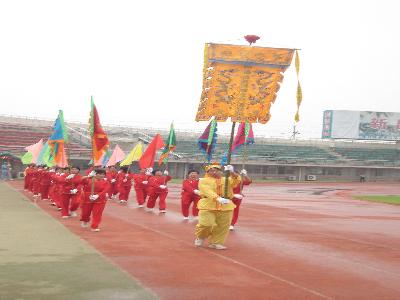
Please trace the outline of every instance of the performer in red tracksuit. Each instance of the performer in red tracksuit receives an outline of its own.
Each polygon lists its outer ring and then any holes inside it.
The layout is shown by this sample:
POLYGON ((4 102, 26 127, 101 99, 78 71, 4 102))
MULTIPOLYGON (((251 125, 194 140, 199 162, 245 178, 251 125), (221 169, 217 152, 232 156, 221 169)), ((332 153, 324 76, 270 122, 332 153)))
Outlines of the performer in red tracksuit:
POLYGON ((143 207, 146 201, 146 199, 148 195, 148 181, 150 177, 152 174, 152 169, 148 168, 150 169, 141 169, 139 173, 140 174, 134 174, 133 173, 134 187, 136 194, 136 199, 139 207, 143 207))
POLYGON ((81 175, 79 174, 80 168, 78 167, 72 167, 69 173, 65 173, 64 175, 59 177, 57 180, 60 184, 61 213, 62 218, 74 217, 78 216, 77 215, 76 211, 79 206, 80 202, 80 187, 82 179, 81 175))
POLYGON ((30 182, 32 178, 32 173, 34 169, 35 164, 31 164, 25 169, 24 176, 24 190, 29 190, 30 184, 30 182))
POLYGON ((50 179, 49 196, 50 200, 50 204, 55 206, 56 205, 55 200, 57 198, 56 191, 56 184, 55 177, 59 175, 60 169, 59 167, 53 167, 49 169, 50 179))
POLYGON ((194 170, 189 170, 187 178, 183 181, 182 185, 181 202, 181 210, 185 220, 189 220, 189 209, 191 204, 193 203, 192 210, 192 216, 198 216, 197 202, 199 201, 200 197, 200 191, 198 190, 199 176, 198 171, 194 170))
POLYGON ((117 176, 117 185, 119 193, 119 200, 121 204, 126 203, 128 202, 130 191, 131 191, 133 174, 129 174, 128 166, 124 166, 122 167, 121 167, 120 171, 117 176))
POLYGON ((91 231, 100 231, 99 226, 106 203, 107 192, 109 191, 109 184, 105 177, 105 169, 99 169, 91 172, 88 177, 84 177, 82 181, 83 188, 84 192, 84 196, 82 200, 82 204, 81 227, 87 227, 92 215, 91 231), (92 178, 90 178, 94 176, 94 190, 92 194, 92 178))
POLYGON ((106 172, 106 177, 110 185, 110 189, 108 193, 108 197, 109 199, 114 198, 117 193, 118 193, 117 186, 116 182, 118 173, 117 172, 115 168, 115 166, 109 166, 106 172))
POLYGON ((166 198, 168 193, 167 182, 172 179, 167 170, 163 172, 159 170, 154 170, 153 173, 154 176, 151 176, 148 181, 149 189, 149 198, 147 204, 147 210, 151 212, 154 208, 156 200, 159 196, 159 210, 162 214, 166 212, 166 198))
POLYGON ((33 173, 33 177, 31 181, 32 187, 32 191, 34 195, 32 196, 37 197, 38 197, 40 193, 40 180, 41 174, 43 170, 42 166, 38 166, 33 173))
POLYGON ((53 200, 52 205, 55 205, 60 212, 62 209, 62 181, 58 180, 62 177, 67 176, 66 174, 65 176, 65 170, 69 171, 69 169, 67 168, 57 168, 58 172, 52 174, 52 181, 54 182, 54 186, 52 194, 53 198, 52 197, 53 200))
POLYGON ((51 184, 51 173, 49 173, 49 168, 47 167, 45 167, 40 177, 40 191, 41 199, 44 200, 48 200, 49 198, 49 188, 51 184))
POLYGON ((233 193, 234 193, 232 201, 236 206, 234 210, 230 228, 229 229, 234 231, 234 227, 237 222, 238 219, 241 202, 243 198, 243 188, 245 185, 249 185, 253 182, 252 181, 249 176, 248 178, 247 171, 244 169, 240 171, 241 179, 241 183, 237 187, 233 188, 233 193))

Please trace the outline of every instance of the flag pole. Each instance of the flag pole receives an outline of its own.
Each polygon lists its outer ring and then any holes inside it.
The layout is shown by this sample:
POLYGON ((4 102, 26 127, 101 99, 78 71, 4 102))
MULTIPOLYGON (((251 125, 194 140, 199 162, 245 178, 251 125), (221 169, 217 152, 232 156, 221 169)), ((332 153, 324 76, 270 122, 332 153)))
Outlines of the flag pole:
MULTIPOLYGON (((231 132, 229 145, 227 157, 227 164, 228 166, 231 162, 232 147, 234 135, 234 133, 236 122, 232 122, 231 132)), ((224 194, 224 198, 227 198, 228 196, 228 189, 229 177, 230 173, 229 171, 225 171, 225 177, 224 194)))
MULTIPOLYGON (((242 165, 242 170, 246 168, 245 167, 247 159, 247 137, 245 136, 244 144, 242 165)), ((240 194, 242 193, 243 187, 243 180, 241 180, 240 185, 240 194)))
MULTIPOLYGON (((91 171, 94 171, 95 167, 95 163, 94 146, 94 141, 93 137, 94 133, 94 122, 93 100, 93 96, 91 96, 91 122, 90 127, 93 127, 88 129, 91 131, 93 130, 93 132, 89 132, 91 133, 92 141, 92 156, 93 170, 91 171)), ((95 194, 94 193, 94 176, 92 176, 91 181, 91 195, 95 194)))

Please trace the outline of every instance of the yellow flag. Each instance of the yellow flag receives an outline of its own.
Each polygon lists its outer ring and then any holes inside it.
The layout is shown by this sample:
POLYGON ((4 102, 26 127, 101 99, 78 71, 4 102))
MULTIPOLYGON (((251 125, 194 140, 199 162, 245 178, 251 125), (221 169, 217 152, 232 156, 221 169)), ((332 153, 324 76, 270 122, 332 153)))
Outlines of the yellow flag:
POLYGON ((300 106, 302 101, 302 91, 299 79, 300 60, 299 57, 298 52, 296 49, 295 58, 295 64, 297 76, 298 83, 297 88, 296 94, 297 104, 297 110, 295 116, 295 122, 299 122, 300 118, 299 113, 300 106))
POLYGON ((123 166, 132 164, 133 161, 138 161, 142 155, 143 150, 143 146, 141 142, 137 143, 135 146, 122 162, 121 161, 120 166, 123 166))

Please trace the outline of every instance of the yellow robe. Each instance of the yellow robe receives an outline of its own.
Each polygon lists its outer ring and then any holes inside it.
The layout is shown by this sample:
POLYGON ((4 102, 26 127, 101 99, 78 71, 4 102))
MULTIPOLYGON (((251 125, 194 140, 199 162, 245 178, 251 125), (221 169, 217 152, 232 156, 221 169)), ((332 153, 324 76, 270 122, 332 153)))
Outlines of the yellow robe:
MULTIPOLYGON (((199 179, 199 189, 201 196, 201 198, 198 203, 197 208, 200 210, 212 210, 225 211, 234 210, 235 204, 231 201, 227 204, 221 205, 217 200, 218 197, 224 197, 225 177, 219 178, 219 179, 209 176, 206 173, 206 177, 199 179)), ((227 198, 232 200, 233 196, 233 188, 240 184, 240 176, 230 176, 228 183, 228 194, 227 198)))

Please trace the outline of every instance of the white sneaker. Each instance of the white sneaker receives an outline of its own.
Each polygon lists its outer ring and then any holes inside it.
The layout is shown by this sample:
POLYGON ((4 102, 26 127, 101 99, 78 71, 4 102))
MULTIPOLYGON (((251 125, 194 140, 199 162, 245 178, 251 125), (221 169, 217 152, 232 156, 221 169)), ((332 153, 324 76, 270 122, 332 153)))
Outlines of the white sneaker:
POLYGON ((83 228, 87 228, 89 225, 89 223, 87 222, 82 221, 81 223, 81 227, 83 228))
POLYGON ((140 208, 144 207, 144 205, 138 205, 139 209, 140 208))
POLYGON ((189 220, 189 217, 183 217, 183 220, 189 220))
POLYGON ((223 245, 219 244, 211 244, 207 247, 218 250, 223 250, 227 249, 227 247, 223 245))
POLYGON ((71 217, 77 217, 78 215, 75 211, 71 211, 70 214, 71 217))
POLYGON ((230 225, 229 228, 229 230, 234 230, 234 226, 232 225, 230 225))
POLYGON ((146 210, 145 208, 146 212, 153 212, 154 208, 147 208, 146 206, 146 210))
POLYGON ((202 239, 196 238, 194 242, 194 245, 197 247, 201 247, 203 245, 204 239, 202 239))
POLYGON ((69 216, 62 216, 61 218, 65 219, 69 218, 69 216))
POLYGON ((59 211, 61 211, 63 209, 60 207, 56 209, 59 211))
POLYGON ((95 232, 99 232, 101 230, 98 228, 93 229, 92 227, 91 231, 95 232))
POLYGON ((159 210, 160 213, 166 213, 166 210, 159 210))

